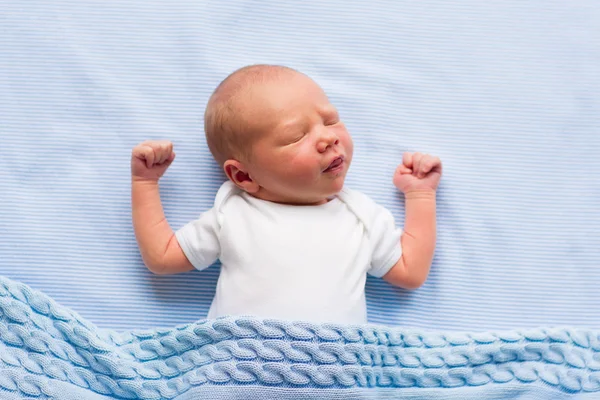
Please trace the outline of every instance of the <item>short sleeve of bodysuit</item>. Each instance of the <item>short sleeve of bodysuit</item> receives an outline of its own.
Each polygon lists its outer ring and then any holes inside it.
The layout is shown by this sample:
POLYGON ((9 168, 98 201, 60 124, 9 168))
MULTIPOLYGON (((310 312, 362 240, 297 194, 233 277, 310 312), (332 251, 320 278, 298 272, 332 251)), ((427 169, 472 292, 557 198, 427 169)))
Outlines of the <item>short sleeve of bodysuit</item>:
POLYGON ((188 223, 176 232, 176 237, 184 253, 193 266, 199 270, 205 269, 214 263, 219 257, 220 252, 219 233, 220 228, 217 213, 217 208, 214 207, 205 212, 197 219, 188 223))
POLYGON ((176 237, 184 253, 193 266, 199 270, 205 269, 214 263, 220 256, 221 251, 220 240, 220 232, 223 220, 223 206, 229 197, 239 191, 231 181, 225 181, 216 194, 214 204, 212 208, 202 214, 198 219, 188 223, 176 232, 176 237))
POLYGON ((371 268, 368 273, 376 277, 382 277, 391 269, 402 256, 402 250, 400 240, 402 234, 402 230, 396 227, 394 218, 390 211, 375 203, 375 209, 369 230, 369 236, 372 248, 372 255, 371 268))
POLYGON ((344 190, 340 193, 340 197, 363 223, 367 232, 371 253, 371 263, 370 268, 367 273, 376 277, 383 277, 392 268, 402 255, 402 250, 400 240, 403 231, 397 227, 393 216, 389 210, 379 204, 363 193, 346 188, 344 190))

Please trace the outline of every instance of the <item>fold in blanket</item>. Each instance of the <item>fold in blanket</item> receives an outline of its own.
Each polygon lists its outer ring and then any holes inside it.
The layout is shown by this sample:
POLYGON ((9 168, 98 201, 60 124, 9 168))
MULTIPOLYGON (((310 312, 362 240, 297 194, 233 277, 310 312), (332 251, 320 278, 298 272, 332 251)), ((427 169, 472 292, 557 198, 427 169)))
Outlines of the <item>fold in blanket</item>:
POLYGON ((148 331, 119 332, 99 329, 76 314, 26 285, 0 277, 0 393, 10 398, 37 397, 73 398, 184 399, 192 395, 222 398, 253 396, 294 398, 294 388, 304 388, 302 398, 391 398, 403 391, 413 398, 424 398, 452 393, 465 398, 510 398, 545 393, 546 398, 561 396, 600 396, 600 332, 580 329, 538 329, 489 333, 432 332, 376 326, 319 325, 247 318, 228 318, 148 331))

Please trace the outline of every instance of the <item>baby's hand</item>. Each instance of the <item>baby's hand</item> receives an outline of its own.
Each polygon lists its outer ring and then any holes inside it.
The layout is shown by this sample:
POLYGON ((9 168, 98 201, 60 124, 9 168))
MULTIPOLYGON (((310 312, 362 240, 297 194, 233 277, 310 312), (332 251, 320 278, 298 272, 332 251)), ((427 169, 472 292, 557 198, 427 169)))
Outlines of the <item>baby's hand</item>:
POLYGON ((137 179, 157 181, 165 172, 175 158, 175 154, 173 151, 173 144, 169 141, 147 141, 137 145, 132 151, 131 166, 132 178, 137 179))
POLYGON ((441 161, 438 157, 434 157, 430 155, 418 153, 407 153, 403 154, 403 163, 397 167, 394 176, 393 181, 396 187, 405 194, 414 190, 437 190, 438 185, 442 174, 442 165, 441 161))

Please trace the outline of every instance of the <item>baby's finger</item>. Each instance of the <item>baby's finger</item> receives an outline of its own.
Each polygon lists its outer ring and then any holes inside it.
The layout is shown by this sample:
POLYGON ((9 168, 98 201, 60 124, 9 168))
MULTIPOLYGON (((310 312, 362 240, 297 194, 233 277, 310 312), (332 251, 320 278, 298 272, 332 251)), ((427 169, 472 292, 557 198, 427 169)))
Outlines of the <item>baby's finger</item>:
POLYGON ((412 169, 409 168, 402 164, 401 165, 400 164, 396 170, 396 173, 402 175, 408 174, 412 174, 412 169))
POLYGON ((434 161, 434 165, 432 170, 434 170, 439 173, 441 174, 443 169, 442 162, 440 158, 439 157, 435 157, 434 161))
POLYGON ((171 163, 172 162, 174 161, 176 155, 175 152, 171 151, 171 152, 167 160, 167 162, 171 163))
POLYGON ((425 175, 426 175, 434 168, 435 164, 435 157, 429 156, 431 155, 426 155, 423 159, 421 163, 421 172, 425 175))
POLYGON ((154 165, 159 164, 161 163, 162 153, 163 153, 161 144, 159 143, 153 143, 152 147, 154 155, 154 165))
POLYGON ((404 151, 403 156, 402 164, 408 168, 412 168, 413 166, 413 154, 409 152, 405 152, 404 151))
POLYGON ((141 154, 143 159, 145 160, 147 168, 151 168, 153 166, 155 159, 155 155, 154 151, 151 147, 147 146, 145 146, 141 148, 141 154))
POLYGON ((414 153, 413 158, 413 166, 412 171, 413 169, 413 175, 417 176, 418 178, 422 178, 421 171, 421 165, 423 157, 423 154, 419 153, 414 153))
POLYGON ((161 146, 159 150, 157 161, 156 160, 157 164, 163 164, 169 156, 169 154, 165 146, 161 146))
POLYGON ((172 145, 170 142, 166 141, 162 143, 161 144, 161 153, 162 151, 161 158, 161 164, 167 161, 169 158, 172 152, 172 145))

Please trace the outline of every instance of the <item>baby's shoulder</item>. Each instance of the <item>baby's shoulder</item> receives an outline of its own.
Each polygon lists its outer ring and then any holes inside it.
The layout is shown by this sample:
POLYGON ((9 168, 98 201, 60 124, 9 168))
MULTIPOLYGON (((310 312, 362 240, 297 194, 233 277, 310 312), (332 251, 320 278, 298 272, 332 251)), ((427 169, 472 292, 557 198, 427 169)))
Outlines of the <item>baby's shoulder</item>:
POLYGON ((369 226, 374 219, 376 219, 378 214, 387 210, 375 201, 369 196, 363 192, 346 187, 344 187, 342 191, 338 194, 338 198, 347 205, 347 206, 365 225, 369 226))
POLYGON ((219 212, 223 212, 226 205, 232 198, 241 195, 241 190, 234 184, 230 180, 226 180, 221 186, 217 192, 214 202, 213 208, 219 212))
POLYGON ((375 203, 371 197, 361 191, 350 188, 345 185, 338 195, 338 196, 342 201, 359 202, 370 205, 375 204, 375 203))

